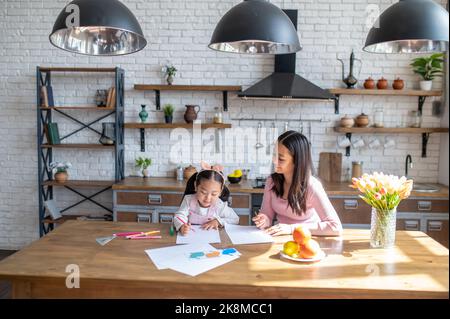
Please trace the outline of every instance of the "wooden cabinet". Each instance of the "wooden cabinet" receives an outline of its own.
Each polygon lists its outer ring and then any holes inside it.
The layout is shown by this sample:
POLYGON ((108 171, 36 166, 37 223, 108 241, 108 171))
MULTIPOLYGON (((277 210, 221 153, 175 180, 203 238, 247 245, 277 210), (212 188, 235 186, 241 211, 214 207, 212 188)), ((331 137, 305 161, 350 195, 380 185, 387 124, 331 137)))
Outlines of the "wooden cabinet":
MULTIPOLYGON (((172 223, 174 214, 180 206, 184 194, 180 192, 160 191, 120 190, 113 190, 114 221, 139 222, 168 223, 172 223)), ((235 193, 230 195, 229 204, 240 217, 240 225, 250 225, 251 219, 251 194, 235 193)))
POLYGON ((354 227, 357 225, 361 226, 362 228, 366 228, 370 226, 371 214, 371 207, 367 204, 361 199, 357 197, 352 196, 350 197, 330 197, 330 200, 336 211, 344 227, 354 227))
POLYGON ((431 237, 446 247, 449 248, 449 224, 448 215, 446 219, 435 217, 430 217, 426 219, 426 233, 431 237))

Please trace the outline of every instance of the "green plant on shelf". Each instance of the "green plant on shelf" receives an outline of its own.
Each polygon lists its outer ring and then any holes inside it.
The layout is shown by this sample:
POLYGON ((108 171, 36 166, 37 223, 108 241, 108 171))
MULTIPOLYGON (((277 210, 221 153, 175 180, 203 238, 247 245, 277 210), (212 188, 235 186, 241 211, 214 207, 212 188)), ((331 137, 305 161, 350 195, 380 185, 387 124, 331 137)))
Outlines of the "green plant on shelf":
POLYGON ((436 76, 442 76, 443 72, 444 54, 442 53, 437 53, 429 56, 417 58, 413 59, 413 63, 409 64, 413 67, 413 72, 420 75, 425 81, 429 81, 433 80, 436 76))
POLYGON ((139 157, 135 159, 135 164, 136 168, 140 170, 144 177, 148 177, 149 176, 149 172, 148 167, 152 164, 152 160, 151 158, 143 157, 139 157))
POLYGON ((175 107, 171 104, 165 104, 163 108, 164 115, 167 116, 173 116, 174 108, 175 107))

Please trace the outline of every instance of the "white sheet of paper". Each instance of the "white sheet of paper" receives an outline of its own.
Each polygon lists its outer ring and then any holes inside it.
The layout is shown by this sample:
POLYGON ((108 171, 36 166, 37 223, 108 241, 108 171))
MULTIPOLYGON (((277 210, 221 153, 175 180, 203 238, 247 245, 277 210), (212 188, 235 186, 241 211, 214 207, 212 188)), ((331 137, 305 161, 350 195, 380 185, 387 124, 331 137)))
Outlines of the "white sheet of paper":
POLYGON ((240 253, 238 251, 233 255, 222 255, 217 257, 194 259, 190 257, 191 253, 196 252, 203 252, 216 251, 217 249, 208 244, 187 244, 154 249, 150 249, 145 251, 158 269, 170 269, 192 276, 196 276, 202 273, 232 261, 240 257, 240 253))
POLYGON ((226 224, 225 229, 229 237, 233 244, 237 245, 238 244, 246 244, 267 243, 274 242, 272 236, 259 229, 255 226, 242 226, 238 225, 226 224))
POLYGON ((178 232, 177 237, 176 244, 182 244, 203 243, 221 243, 219 231, 214 229, 206 230, 200 228, 200 225, 191 225, 191 229, 188 234, 184 236, 179 233, 178 232))
POLYGON ((175 259, 169 260, 169 268, 182 273, 192 276, 196 276, 202 273, 210 270, 225 264, 239 258, 238 254, 233 256, 229 255, 222 255, 218 257, 214 257, 201 259, 190 259, 188 258, 182 259, 182 256, 175 259))
POLYGON ((181 255, 185 255, 191 252, 198 251, 205 251, 210 250, 215 248, 210 245, 205 243, 201 244, 179 245, 160 248, 152 249, 145 250, 146 253, 153 262, 158 269, 165 269, 169 268, 166 265, 168 261, 181 255))

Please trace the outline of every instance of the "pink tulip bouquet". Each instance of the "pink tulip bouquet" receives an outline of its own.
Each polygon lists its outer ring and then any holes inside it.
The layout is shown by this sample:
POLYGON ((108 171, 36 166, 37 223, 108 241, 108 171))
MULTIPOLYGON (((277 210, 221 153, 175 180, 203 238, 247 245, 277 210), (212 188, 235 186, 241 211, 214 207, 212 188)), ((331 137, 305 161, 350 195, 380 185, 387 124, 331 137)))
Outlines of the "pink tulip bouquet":
POLYGON ((371 246, 386 248, 393 246, 395 239, 396 215, 397 207, 402 200, 409 197, 413 186, 413 181, 403 176, 400 177, 376 172, 372 174, 365 174, 359 178, 353 178, 351 187, 357 189, 363 194, 358 196, 372 207, 371 230, 371 246))

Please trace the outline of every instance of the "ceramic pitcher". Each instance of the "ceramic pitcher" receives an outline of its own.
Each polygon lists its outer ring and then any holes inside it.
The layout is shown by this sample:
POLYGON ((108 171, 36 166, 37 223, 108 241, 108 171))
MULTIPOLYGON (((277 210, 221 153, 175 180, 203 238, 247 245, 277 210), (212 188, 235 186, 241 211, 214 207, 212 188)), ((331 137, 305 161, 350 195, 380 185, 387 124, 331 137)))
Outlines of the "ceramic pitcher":
POLYGON ((191 123, 195 120, 197 119, 198 112, 200 111, 200 107, 197 105, 184 105, 186 106, 186 110, 184 116, 184 118, 187 123, 191 123))

